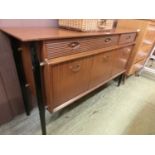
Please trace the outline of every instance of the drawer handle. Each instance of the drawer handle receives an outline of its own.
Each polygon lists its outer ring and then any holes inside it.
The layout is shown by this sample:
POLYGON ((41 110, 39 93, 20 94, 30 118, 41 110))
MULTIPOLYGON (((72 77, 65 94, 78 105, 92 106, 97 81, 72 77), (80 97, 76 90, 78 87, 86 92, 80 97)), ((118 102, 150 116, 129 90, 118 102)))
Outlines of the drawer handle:
POLYGON ((123 51, 123 53, 127 53, 127 54, 131 52, 131 48, 125 48, 123 51))
POLYGON ((126 40, 131 39, 131 36, 127 36, 126 39, 126 40))
POLYGON ((103 56, 102 60, 103 62, 107 62, 108 61, 110 57, 108 56, 103 56))
POLYGON ((80 68, 80 64, 75 64, 77 65, 73 65, 69 67, 73 72, 78 72, 79 71, 81 67, 80 68))
POLYGON ((131 48, 127 48, 126 51, 129 52, 131 51, 131 48))
POLYGON ((68 46, 71 48, 76 49, 80 47, 80 43, 78 42, 71 42, 68 46))
POLYGON ((103 41, 106 43, 109 43, 113 40, 111 38, 107 38, 103 41))

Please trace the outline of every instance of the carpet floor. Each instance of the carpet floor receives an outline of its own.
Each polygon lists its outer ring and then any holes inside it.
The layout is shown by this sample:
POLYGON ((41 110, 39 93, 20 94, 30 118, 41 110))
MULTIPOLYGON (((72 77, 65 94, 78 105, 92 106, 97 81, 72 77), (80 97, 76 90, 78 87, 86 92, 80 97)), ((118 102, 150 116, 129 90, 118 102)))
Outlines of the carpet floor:
MULTIPOLYGON (((47 131, 48 134, 59 135, 103 135, 107 134, 112 135, 136 134, 155 135, 155 78, 146 74, 138 77, 134 76, 129 77, 124 85, 117 87, 117 82, 113 81, 93 92, 81 99, 75 102, 71 105, 56 113, 52 114, 47 111, 46 113, 47 131)), ((25 114, 18 116, 10 122, 1 126, 0 127, 0 134, 4 135, 8 134, 19 135, 36 135, 41 134, 38 112, 38 110, 36 107, 32 112, 30 116, 26 116, 25 114)))

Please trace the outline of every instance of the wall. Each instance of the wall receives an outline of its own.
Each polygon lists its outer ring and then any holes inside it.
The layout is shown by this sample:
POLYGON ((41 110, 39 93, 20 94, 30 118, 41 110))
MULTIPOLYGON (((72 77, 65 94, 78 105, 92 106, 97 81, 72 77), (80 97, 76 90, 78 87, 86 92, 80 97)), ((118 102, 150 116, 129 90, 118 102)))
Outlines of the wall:
POLYGON ((58 25, 58 20, 54 19, 0 19, 0 27, 57 27, 58 25))
MULTIPOLYGON (((0 32, 0 81, 0 125, 9 121, 15 117, 16 116, 24 112, 23 100, 22 99, 19 83, 16 70, 11 48, 9 40, 7 36, 0 32)), ((24 19, 19 20, 15 19, 14 20, 0 19, 0 27, 57 27, 58 25, 58 20, 44 19, 33 19, 35 20, 29 19, 24 19)), ((34 100, 31 96, 30 99, 33 107, 34 103, 34 100)))
POLYGON ((12 51, 8 37, 1 32, 0 33, 0 125, 10 120, 20 113, 24 112, 24 109, 22 97, 20 87, 18 80, 18 78, 14 61, 12 51))

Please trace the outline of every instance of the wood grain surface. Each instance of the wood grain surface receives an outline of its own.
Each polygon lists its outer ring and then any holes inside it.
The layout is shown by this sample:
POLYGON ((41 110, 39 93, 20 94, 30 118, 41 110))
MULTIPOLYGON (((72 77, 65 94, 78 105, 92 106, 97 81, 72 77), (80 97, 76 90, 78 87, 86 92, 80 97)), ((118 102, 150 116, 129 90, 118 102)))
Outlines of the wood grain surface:
POLYGON ((136 32, 136 29, 115 29, 108 32, 79 32, 73 31, 57 28, 1 28, 1 32, 2 31, 22 41, 35 41, 44 40, 57 39, 68 38, 83 37, 87 37, 108 35, 114 34, 129 33, 136 32))

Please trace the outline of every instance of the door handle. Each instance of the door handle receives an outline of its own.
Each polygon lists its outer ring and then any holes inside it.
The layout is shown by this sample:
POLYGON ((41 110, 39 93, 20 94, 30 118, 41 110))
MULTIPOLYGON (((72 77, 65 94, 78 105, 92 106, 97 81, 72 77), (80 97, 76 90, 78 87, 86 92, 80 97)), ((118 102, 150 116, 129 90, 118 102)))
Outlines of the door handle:
POLYGON ((76 49, 80 47, 80 43, 78 42, 71 42, 68 46, 73 49, 76 49))
POLYGON ((76 65, 71 65, 69 68, 74 72, 78 72, 79 71, 81 67, 80 64, 74 64, 76 65))

